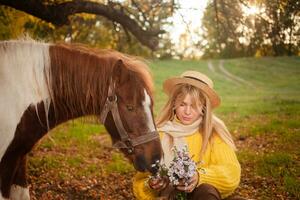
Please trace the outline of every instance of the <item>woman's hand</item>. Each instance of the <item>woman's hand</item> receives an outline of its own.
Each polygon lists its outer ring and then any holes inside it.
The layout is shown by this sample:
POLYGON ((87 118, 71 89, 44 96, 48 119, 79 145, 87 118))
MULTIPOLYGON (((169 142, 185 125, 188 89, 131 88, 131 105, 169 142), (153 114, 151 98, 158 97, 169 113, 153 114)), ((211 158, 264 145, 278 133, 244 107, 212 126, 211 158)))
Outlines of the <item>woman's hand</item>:
POLYGON ((167 187, 169 183, 169 182, 167 177, 151 177, 148 181, 149 187, 155 190, 160 191, 167 187))
POLYGON ((199 178, 199 174, 197 173, 190 179, 189 179, 188 183, 187 181, 187 185, 185 185, 186 182, 183 181, 179 183, 180 184, 176 186, 176 189, 182 191, 189 193, 191 193, 197 186, 199 178))

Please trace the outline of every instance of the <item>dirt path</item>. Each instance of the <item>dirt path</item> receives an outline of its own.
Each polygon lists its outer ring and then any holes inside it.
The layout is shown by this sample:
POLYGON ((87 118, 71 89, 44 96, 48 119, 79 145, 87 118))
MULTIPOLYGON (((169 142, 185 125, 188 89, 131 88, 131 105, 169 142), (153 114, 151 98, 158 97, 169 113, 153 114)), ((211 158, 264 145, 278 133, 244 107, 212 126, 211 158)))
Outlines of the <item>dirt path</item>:
POLYGON ((221 76, 227 80, 234 83, 234 84, 239 85, 245 85, 250 87, 254 87, 254 85, 248 81, 244 80, 244 79, 229 72, 225 69, 224 64, 224 60, 220 60, 218 65, 217 68, 216 70, 216 68, 211 61, 208 61, 208 68, 212 73, 217 74, 221 76))

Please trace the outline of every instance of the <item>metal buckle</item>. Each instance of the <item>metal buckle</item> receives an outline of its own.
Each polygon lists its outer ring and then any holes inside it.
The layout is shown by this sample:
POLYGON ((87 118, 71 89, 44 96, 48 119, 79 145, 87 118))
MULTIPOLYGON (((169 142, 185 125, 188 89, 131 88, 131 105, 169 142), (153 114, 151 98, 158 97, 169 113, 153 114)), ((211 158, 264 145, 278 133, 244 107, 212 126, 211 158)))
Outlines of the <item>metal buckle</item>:
POLYGON ((117 96, 115 95, 111 96, 109 96, 108 95, 107 100, 111 103, 117 102, 117 96))
POLYGON ((130 138, 127 139, 122 142, 125 144, 125 145, 127 149, 127 152, 130 154, 132 154, 134 150, 134 147, 132 141, 131 142, 130 138))

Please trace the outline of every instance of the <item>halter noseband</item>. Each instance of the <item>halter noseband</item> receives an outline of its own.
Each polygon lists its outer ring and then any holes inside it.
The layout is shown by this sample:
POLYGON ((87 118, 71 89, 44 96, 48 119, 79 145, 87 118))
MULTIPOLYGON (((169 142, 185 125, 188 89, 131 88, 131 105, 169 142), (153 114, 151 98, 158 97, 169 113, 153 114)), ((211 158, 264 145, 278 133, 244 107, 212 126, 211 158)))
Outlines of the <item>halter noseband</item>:
POLYGON ((113 83, 111 78, 108 90, 108 95, 104 106, 100 116, 100 121, 104 124, 109 110, 112 114, 113 119, 120 136, 121 140, 116 142, 113 146, 120 149, 122 148, 126 148, 128 153, 131 154, 133 153, 134 147, 144 143, 146 143, 159 137, 157 131, 146 132, 145 134, 133 139, 130 138, 128 133, 125 129, 121 120, 118 108, 117 100, 118 100, 116 95, 115 92, 115 83, 113 83))

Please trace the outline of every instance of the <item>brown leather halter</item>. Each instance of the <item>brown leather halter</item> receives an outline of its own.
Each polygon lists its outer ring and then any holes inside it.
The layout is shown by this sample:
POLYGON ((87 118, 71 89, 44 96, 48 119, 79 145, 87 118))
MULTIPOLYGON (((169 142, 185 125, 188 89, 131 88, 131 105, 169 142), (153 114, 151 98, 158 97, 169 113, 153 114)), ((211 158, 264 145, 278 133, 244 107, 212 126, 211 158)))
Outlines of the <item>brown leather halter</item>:
POLYGON ((113 146, 120 149, 125 148, 129 154, 132 154, 135 146, 146 143, 158 138, 159 136, 157 131, 146 132, 146 133, 138 137, 134 138, 130 138, 128 133, 125 129, 121 120, 118 108, 117 100, 118 101, 117 97, 115 93, 115 82, 114 84, 111 78, 108 90, 108 95, 103 109, 100 116, 100 121, 101 119, 102 124, 104 124, 108 113, 110 111, 111 113, 117 129, 120 136, 121 140, 116 142, 113 146))

